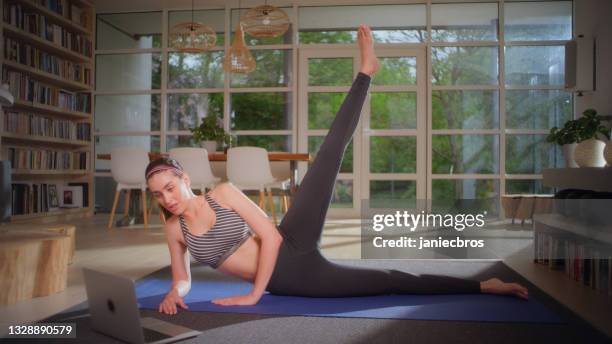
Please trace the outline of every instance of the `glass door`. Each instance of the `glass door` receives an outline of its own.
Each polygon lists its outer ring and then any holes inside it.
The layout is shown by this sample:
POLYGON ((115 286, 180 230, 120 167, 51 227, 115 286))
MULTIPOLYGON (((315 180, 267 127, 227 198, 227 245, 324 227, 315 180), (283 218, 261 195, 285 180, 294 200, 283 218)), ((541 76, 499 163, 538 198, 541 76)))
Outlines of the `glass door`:
MULTIPOLYGON (((426 105, 425 48, 391 48, 375 47, 381 63, 381 68, 373 78, 369 94, 363 107, 360 123, 345 153, 328 214, 333 217, 360 218, 361 200, 369 200, 369 206, 377 208, 393 207, 414 208, 416 199, 426 199, 426 105)), ((354 45, 343 47, 301 47, 299 58, 298 138, 298 152, 306 151, 315 156, 359 68, 359 51, 354 45)), ((300 169, 300 177, 305 174, 307 167, 305 163, 300 169)))

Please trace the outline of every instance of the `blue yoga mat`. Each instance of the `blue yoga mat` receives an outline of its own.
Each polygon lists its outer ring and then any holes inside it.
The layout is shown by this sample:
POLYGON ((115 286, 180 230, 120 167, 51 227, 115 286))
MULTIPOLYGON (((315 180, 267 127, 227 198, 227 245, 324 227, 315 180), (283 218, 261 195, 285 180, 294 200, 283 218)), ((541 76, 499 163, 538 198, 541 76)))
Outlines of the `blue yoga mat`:
MULTIPOLYGON (((214 299, 246 294, 252 289, 252 284, 239 281, 207 281, 203 282, 193 281, 191 290, 184 300, 189 307, 188 311, 195 311, 281 315, 317 316, 367 318, 436 320, 546 323, 565 323, 556 315, 534 299, 524 300, 516 297, 484 294, 407 295, 390 295, 359 297, 331 298, 311 298, 265 294, 255 306, 220 306, 209 302, 214 299)), ((148 277, 136 284, 136 292, 140 308, 147 309, 158 309, 159 304, 171 286, 171 280, 148 277)))

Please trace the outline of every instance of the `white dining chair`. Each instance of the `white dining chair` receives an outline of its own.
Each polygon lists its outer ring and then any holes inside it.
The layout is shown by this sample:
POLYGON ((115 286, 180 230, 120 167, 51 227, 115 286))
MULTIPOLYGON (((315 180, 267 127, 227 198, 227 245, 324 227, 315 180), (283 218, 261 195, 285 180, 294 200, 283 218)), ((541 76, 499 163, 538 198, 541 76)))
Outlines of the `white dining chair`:
POLYGON ((272 175, 278 182, 270 186, 273 188, 277 188, 280 190, 281 204, 281 212, 286 213, 290 205, 291 185, 291 170, 289 161, 270 161, 270 166, 272 175))
POLYGON ((129 205, 130 191, 138 188, 141 192, 143 211, 144 228, 148 228, 148 217, 146 197, 147 183, 146 185, 145 171, 149 161, 148 153, 144 148, 138 147, 122 147, 111 150, 111 174, 117 185, 108 225, 109 230, 112 226, 114 217, 121 192, 126 191, 124 214, 127 215, 129 205))
POLYGON ((191 182, 191 188, 200 190, 202 194, 206 193, 206 189, 214 187, 214 185, 221 181, 221 178, 215 176, 212 172, 207 150, 203 148, 182 147, 180 148, 174 148, 169 151, 169 157, 178 161, 190 178, 191 182))
POLYGON ((259 190, 259 205, 261 209, 265 211, 265 193, 267 190, 270 210, 275 224, 277 223, 276 212, 273 202, 271 188, 280 182, 273 175, 271 171, 268 153, 265 148, 255 147, 234 147, 227 150, 227 174, 228 180, 242 190, 259 190))

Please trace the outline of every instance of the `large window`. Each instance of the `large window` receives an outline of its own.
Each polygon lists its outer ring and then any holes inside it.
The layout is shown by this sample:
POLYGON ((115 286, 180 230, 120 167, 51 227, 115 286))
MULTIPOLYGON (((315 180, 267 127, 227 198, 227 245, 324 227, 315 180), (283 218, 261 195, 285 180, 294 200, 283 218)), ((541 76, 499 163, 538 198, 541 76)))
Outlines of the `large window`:
POLYGON ((385 43, 412 43, 423 42, 427 41, 426 18, 426 6, 422 4, 416 5, 378 5, 344 6, 304 7, 299 8, 299 39, 301 44, 324 43, 352 43, 356 41, 357 32, 358 24, 367 23, 373 28, 373 35, 376 42, 385 43))
MULTIPOLYGON (((466 199, 479 199, 485 202, 498 199, 500 191, 499 183, 500 173, 499 78, 498 10, 498 3, 432 4, 432 38, 431 57, 432 72, 431 79, 432 108, 431 145, 430 155, 431 167, 431 187, 429 194, 434 207, 442 204, 457 207, 466 199)), ((493 205, 489 211, 497 211, 493 205)))
POLYGON ((554 126, 562 126, 565 121, 572 118, 573 110, 573 99, 572 94, 563 90, 564 80, 564 53, 563 42, 572 38, 572 1, 553 1, 551 2, 506 2, 504 6, 505 19, 504 23, 505 83, 505 124, 506 132, 505 151, 506 193, 551 193, 550 188, 543 187, 541 179, 542 169, 563 166, 564 162, 558 148, 545 142, 545 137, 549 129, 554 126))
MULTIPOLYGON (((283 8, 293 24, 283 36, 273 38, 244 37, 257 65, 255 72, 245 75, 227 73, 223 69, 223 58, 232 42, 239 17, 247 12, 233 7, 195 10, 195 19, 211 26, 217 34, 217 46, 202 54, 181 53, 169 46, 169 29, 179 22, 191 20, 191 11, 166 10, 155 12, 98 14, 96 32, 95 146, 97 154, 110 152, 116 146, 134 144, 147 146, 151 151, 166 151, 175 147, 200 145, 193 141, 189 129, 198 125, 207 116, 218 116, 221 125, 237 137, 236 145, 257 145, 272 151, 316 152, 324 137, 319 134, 307 137, 307 147, 298 147, 298 116, 307 116, 307 130, 327 130, 346 94, 332 89, 351 85, 352 59, 334 58, 309 59, 308 86, 324 87, 308 96, 308 114, 298 114, 297 76, 300 47, 322 49, 331 44, 355 44, 357 25, 366 21, 372 26, 376 42, 391 47, 424 47, 427 51, 427 89, 431 102, 427 107, 427 198, 448 201, 470 198, 498 200, 501 193, 530 192, 551 192, 541 184, 542 169, 563 165, 560 151, 543 140, 550 127, 561 125, 573 116, 573 96, 564 90, 564 42, 572 38, 572 1, 439 1, 435 0, 430 4, 344 4, 340 6, 296 6, 283 8)), ((412 130, 416 129, 417 101, 414 92, 397 89, 398 85, 416 85, 416 60, 408 57, 381 57, 381 69, 373 81, 373 86, 385 86, 380 90, 370 93, 370 130, 412 130)), ((413 138, 390 134, 373 137, 367 146, 350 144, 340 172, 356 171, 352 158, 353 148, 386 154, 371 154, 370 173, 415 173, 415 143, 413 138)), ((370 186, 370 198, 384 203, 392 195, 414 195, 417 181, 393 180, 374 180, 370 186)), ((343 180, 336 193, 337 203, 351 204, 353 181, 343 180)), ((100 178, 109 176, 109 161, 96 160, 96 171, 100 178)))

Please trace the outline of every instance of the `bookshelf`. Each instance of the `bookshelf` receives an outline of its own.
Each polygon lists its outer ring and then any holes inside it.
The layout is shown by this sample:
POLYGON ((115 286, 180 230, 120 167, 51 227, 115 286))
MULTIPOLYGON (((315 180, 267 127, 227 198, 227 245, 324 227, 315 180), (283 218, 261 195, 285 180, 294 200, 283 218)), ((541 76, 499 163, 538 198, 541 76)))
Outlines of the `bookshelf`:
POLYGON ((612 299, 612 218, 609 214, 609 209, 612 209, 612 167, 580 168, 545 169, 543 175, 543 185, 565 189, 589 190, 589 193, 577 193, 565 199, 555 199, 554 212, 534 215, 534 263, 547 265, 550 269, 565 273, 566 277, 592 290, 598 295, 612 299))
POLYGON ((11 161, 12 167, 11 174, 13 186, 13 211, 12 222, 49 222, 64 221, 93 214, 93 102, 92 95, 94 72, 93 50, 94 46, 94 5, 86 0, 0 0, 2 19, 0 23, 2 83, 7 83, 15 99, 14 106, 3 108, 0 114, 0 159, 11 161), (83 194, 83 202, 60 208, 62 193, 64 189, 83 194), (56 199, 59 204, 53 204, 52 199, 56 199))

